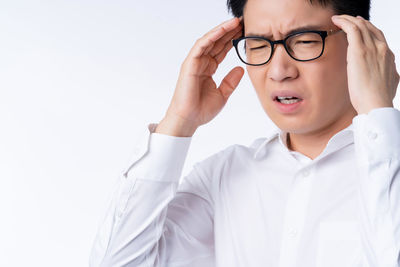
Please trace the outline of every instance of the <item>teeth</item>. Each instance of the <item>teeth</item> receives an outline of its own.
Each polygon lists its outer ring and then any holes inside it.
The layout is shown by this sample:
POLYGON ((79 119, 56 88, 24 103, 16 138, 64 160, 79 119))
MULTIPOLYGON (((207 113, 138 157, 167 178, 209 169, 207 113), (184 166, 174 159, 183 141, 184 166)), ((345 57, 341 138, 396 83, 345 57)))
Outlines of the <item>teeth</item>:
POLYGON ((296 99, 284 100, 285 99, 281 100, 280 98, 280 102, 284 104, 292 104, 300 101, 300 99, 296 99))
POLYGON ((293 98, 297 98, 292 96, 284 97, 278 96, 277 98, 280 100, 293 98))

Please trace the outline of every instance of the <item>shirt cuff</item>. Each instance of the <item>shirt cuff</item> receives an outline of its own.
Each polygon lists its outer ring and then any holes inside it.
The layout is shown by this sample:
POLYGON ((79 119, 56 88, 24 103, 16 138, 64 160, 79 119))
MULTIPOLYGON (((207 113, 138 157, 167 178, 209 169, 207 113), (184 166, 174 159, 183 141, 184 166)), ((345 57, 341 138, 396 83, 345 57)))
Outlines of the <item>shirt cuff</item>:
POLYGON ((149 123, 147 127, 135 148, 128 168, 124 171, 123 175, 127 178, 132 176, 136 178, 149 180, 173 182, 179 182, 182 170, 185 162, 192 138, 193 137, 178 137, 154 132, 158 124, 159 123, 149 123))
POLYGON ((356 148, 364 157, 368 157, 368 162, 393 158, 394 157, 399 157, 400 151, 400 111, 391 107, 385 107, 381 108, 372 109, 368 114, 359 114, 353 118, 354 132, 354 140, 356 148))

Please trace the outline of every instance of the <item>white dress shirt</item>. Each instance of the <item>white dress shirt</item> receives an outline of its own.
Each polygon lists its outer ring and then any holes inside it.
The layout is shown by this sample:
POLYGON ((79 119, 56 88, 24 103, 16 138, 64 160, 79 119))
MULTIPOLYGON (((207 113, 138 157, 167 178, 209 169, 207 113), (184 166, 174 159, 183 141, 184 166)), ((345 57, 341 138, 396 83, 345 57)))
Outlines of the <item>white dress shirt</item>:
POLYGON ((145 136, 127 169, 122 172, 94 242, 90 257, 90 266, 139 266, 244 267, 399 267, 400 239, 400 111, 390 107, 374 109, 367 114, 357 115, 349 126, 334 135, 329 141, 321 154, 313 160, 302 154, 288 149, 286 142, 286 133, 277 129, 265 137, 255 139, 249 146, 234 144, 194 164, 189 174, 180 179, 183 167, 192 137, 175 137, 154 132, 157 123, 149 123, 145 136))

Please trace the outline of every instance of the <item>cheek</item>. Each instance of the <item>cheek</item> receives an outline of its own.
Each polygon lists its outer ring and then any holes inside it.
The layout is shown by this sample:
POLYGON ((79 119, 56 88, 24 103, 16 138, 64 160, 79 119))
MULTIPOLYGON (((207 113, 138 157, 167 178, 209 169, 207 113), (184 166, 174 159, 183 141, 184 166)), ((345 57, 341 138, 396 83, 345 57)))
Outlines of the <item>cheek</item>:
POLYGON ((340 39, 333 43, 333 42, 327 44, 326 49, 322 63, 324 66, 320 67, 324 72, 323 76, 326 76, 327 86, 331 85, 335 87, 339 90, 343 87, 347 87, 347 41, 344 39, 340 39))
POLYGON ((255 90, 262 103, 266 101, 266 97, 269 93, 267 90, 267 85, 268 87, 267 80, 267 74, 266 72, 267 68, 258 66, 259 67, 251 66, 247 65, 246 68, 253 87, 255 90))
POLYGON ((306 79, 308 85, 311 90, 313 102, 322 105, 337 105, 339 100, 340 102, 346 101, 348 97, 347 88, 347 70, 346 55, 343 51, 331 50, 331 53, 327 53, 325 57, 321 57, 319 61, 314 62, 314 64, 311 64, 304 69, 303 77, 306 79))

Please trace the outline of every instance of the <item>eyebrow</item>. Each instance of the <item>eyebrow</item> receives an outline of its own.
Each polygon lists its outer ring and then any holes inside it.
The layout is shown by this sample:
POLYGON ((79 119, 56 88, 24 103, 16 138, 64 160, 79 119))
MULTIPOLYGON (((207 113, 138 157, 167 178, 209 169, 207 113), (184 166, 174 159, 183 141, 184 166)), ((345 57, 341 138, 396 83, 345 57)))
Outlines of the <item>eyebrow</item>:
MULTIPOLYGON (((287 36, 293 33, 304 31, 313 30, 321 29, 322 28, 321 26, 313 25, 308 25, 306 26, 298 27, 291 30, 285 33, 284 36, 287 36)), ((267 35, 263 34, 253 33, 249 33, 245 36, 249 36, 262 37, 267 39, 271 39, 272 37, 272 35, 270 34, 267 35)))

